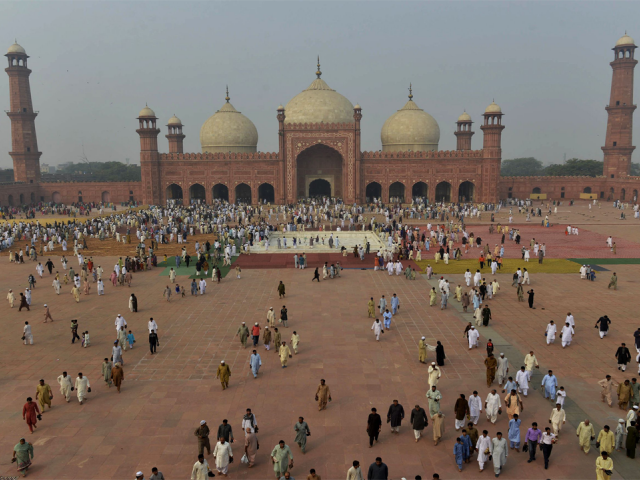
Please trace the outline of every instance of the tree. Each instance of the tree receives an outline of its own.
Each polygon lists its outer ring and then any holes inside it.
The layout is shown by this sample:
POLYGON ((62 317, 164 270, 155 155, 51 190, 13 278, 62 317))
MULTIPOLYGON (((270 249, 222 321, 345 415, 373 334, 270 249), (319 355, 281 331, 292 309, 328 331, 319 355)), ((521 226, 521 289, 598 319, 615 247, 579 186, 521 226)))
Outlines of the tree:
POLYGON ((533 176, 544 175, 542 162, 532 157, 528 157, 524 158, 519 158, 503 160, 501 164, 501 176, 533 176))
POLYGON ((141 181, 141 168, 137 165, 128 165, 121 162, 109 161, 111 162, 99 162, 77 163, 72 163, 61 169, 57 170, 56 174, 68 175, 70 174, 86 176, 88 181, 104 181, 108 182, 125 181, 141 181))
POLYGON ((635 163, 631 163, 630 170, 630 175, 633 176, 640 176, 640 164, 635 163))
POLYGON ((563 164, 554 164, 547 166, 544 170, 544 174, 550 176, 587 176, 594 177, 603 175, 603 162, 596 160, 571 158, 563 164))

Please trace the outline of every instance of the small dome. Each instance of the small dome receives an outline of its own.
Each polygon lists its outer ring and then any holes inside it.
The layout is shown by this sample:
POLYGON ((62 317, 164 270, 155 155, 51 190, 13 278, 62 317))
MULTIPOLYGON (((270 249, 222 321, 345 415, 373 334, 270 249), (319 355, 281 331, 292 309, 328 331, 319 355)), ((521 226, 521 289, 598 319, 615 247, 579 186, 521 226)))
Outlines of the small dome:
POLYGON ((278 111, 280 111, 284 110, 284 106, 280 104, 277 108, 278 111))
POLYGON ((226 153, 230 151, 236 153, 257 152, 258 134, 257 129, 251 120, 236 110, 230 102, 228 101, 213 115, 207 119, 201 128, 200 135, 201 146, 203 153, 215 153, 217 152, 226 153))
POLYGON ((297 95, 289 101, 286 107, 286 114, 285 123, 354 123, 353 112, 354 107, 348 99, 329 87, 325 81, 317 77, 307 89, 297 95))
POLYGON ((383 151, 432 151, 437 150, 440 134, 439 126, 436 120, 430 115, 418 107, 411 98, 403 108, 392 115, 387 119, 382 128, 381 137, 383 151))
POLYGON ((175 126, 180 126, 182 125, 181 121, 177 116, 176 118, 175 114, 169 119, 168 124, 168 125, 175 126))
POLYGON ((465 111, 464 113, 459 116, 457 121, 460 122, 470 122, 471 120, 471 118, 469 114, 465 111))
POLYGON ((18 44, 15 42, 14 44, 10 46, 7 52, 9 54, 13 53, 26 54, 26 52, 23 47, 18 44))
POLYGON ((494 102, 493 102, 486 108, 485 113, 502 113, 501 108, 494 102))
POLYGON ((139 113, 139 117, 155 117, 155 113, 152 109, 147 106, 145 106, 139 113))
POLYGON ((617 46, 628 45, 635 45, 635 43, 633 39, 625 33, 616 43, 615 45, 617 46))

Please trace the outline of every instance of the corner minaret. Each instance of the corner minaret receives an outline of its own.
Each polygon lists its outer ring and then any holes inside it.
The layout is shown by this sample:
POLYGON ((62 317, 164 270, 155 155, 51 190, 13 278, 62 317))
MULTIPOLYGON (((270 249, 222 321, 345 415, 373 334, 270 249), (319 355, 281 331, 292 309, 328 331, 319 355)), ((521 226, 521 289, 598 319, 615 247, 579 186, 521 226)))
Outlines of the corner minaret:
POLYGON ((183 153, 183 141, 185 137, 182 131, 183 126, 180 119, 174 115, 169 120, 167 125, 168 129, 168 135, 165 135, 169 142, 169 153, 183 153))
POLYGON ((632 38, 625 33, 616 43, 613 49, 615 58, 610 64, 613 70, 612 77, 611 92, 609 104, 606 108, 608 118, 605 144, 602 148, 604 155, 604 162, 603 175, 607 178, 616 178, 629 175, 632 152, 635 148, 632 144, 633 113, 637 106, 633 104, 633 91, 634 69, 638 61, 633 57, 636 47, 632 38))
POLYGON ((457 150, 462 151, 471 150, 471 137, 475 134, 471 129, 473 123, 469 114, 465 111, 462 115, 460 115, 457 121, 457 131, 453 133, 457 138, 457 150))
POLYGON ((497 187, 499 183, 502 151, 501 148, 501 132, 505 128, 502 124, 502 118, 503 114, 500 107, 493 101, 486 109, 483 115, 484 119, 483 125, 480 127, 483 132, 483 149, 482 154, 483 162, 482 166, 483 178, 488 180, 482 182, 482 192, 481 197, 473 200, 483 202, 494 202, 498 200, 499 194, 497 187))
POLYGON ((140 112, 138 117, 139 123, 139 129, 136 130, 140 137, 140 161, 142 178, 143 196, 143 203, 150 205, 162 205, 162 200, 161 180, 160 171, 160 157, 158 150, 157 138, 160 132, 156 124, 157 118, 153 110, 146 105, 140 112))
POLYGON ((12 139, 12 149, 9 153, 13 159, 14 171, 14 178, 15 182, 36 183, 40 182, 40 166, 39 161, 41 154, 38 150, 35 126, 35 119, 38 113, 33 110, 29 79, 31 70, 27 68, 27 62, 28 56, 23 48, 15 42, 8 50, 6 56, 8 60, 8 66, 5 70, 9 76, 10 96, 10 109, 7 113, 11 121, 12 139))

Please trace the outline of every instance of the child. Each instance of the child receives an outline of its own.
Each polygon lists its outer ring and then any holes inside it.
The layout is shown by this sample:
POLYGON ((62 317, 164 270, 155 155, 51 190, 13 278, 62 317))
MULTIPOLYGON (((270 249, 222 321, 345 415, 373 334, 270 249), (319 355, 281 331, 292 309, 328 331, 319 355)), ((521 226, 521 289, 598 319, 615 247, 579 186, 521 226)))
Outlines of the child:
POLYGON ((182 298, 186 297, 185 296, 185 291, 184 286, 181 286, 181 290, 180 290, 182 298))
POLYGON ((175 291, 176 295, 180 294, 180 285, 178 284, 176 284, 175 291))
POLYGON ((557 392, 557 397, 556 404, 560 404, 562 407, 564 404, 564 402, 566 397, 566 393, 563 386, 561 386, 559 390, 557 392))
POLYGON ((67 285, 69 281, 69 279, 67 273, 65 273, 63 279, 64 284, 67 285))
POLYGON ((462 469, 463 457, 464 448, 465 448, 460 438, 458 438, 460 437, 456 438, 456 444, 454 444, 453 452, 457 466, 458 469, 461 473, 462 469))
POLYGON ((127 339, 129 344, 129 348, 132 349, 135 342, 135 339, 133 334, 131 330, 129 330, 129 332, 127 336, 127 339))
POLYGON ((89 333, 90 332, 86 331, 84 333, 84 348, 90 346, 90 340, 89 333))

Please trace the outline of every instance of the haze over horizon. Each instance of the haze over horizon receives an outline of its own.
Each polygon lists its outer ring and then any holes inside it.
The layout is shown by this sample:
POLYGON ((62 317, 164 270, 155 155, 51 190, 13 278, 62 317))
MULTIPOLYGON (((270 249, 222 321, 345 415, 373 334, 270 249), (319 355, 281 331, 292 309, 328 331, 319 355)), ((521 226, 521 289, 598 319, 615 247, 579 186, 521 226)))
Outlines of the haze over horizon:
MULTIPOLYGON (((620 2, 595 3, 417 2, 172 2, 36 2, 0 4, 0 30, 5 32, 5 51, 16 38, 30 56, 31 82, 39 149, 43 152, 40 163, 80 162, 83 146, 89 161, 140 161, 136 116, 146 103, 156 111, 161 127, 159 151, 167 152, 166 121, 175 113, 185 125, 185 152, 200 152, 199 131, 204 121, 223 105, 227 84, 233 105, 255 123, 259 133, 259 151, 278 151, 276 107, 286 103, 314 80, 318 53, 325 82, 362 108, 362 150, 380 150, 380 131, 385 120, 406 103, 409 83, 413 84, 414 102, 437 120, 441 131, 439 150, 455 149, 455 120, 465 109, 474 121, 473 149, 482 148, 481 115, 493 98, 504 110, 503 159, 534 156, 545 163, 561 163, 565 156, 601 160, 611 81, 612 46, 626 32, 640 42, 640 29, 634 32, 631 18, 639 18, 640 4, 620 2)), ((0 116, 0 168, 12 168, 9 117, 0 116)), ((0 97, 6 111, 9 107, 8 76, 0 76, 0 97)))

